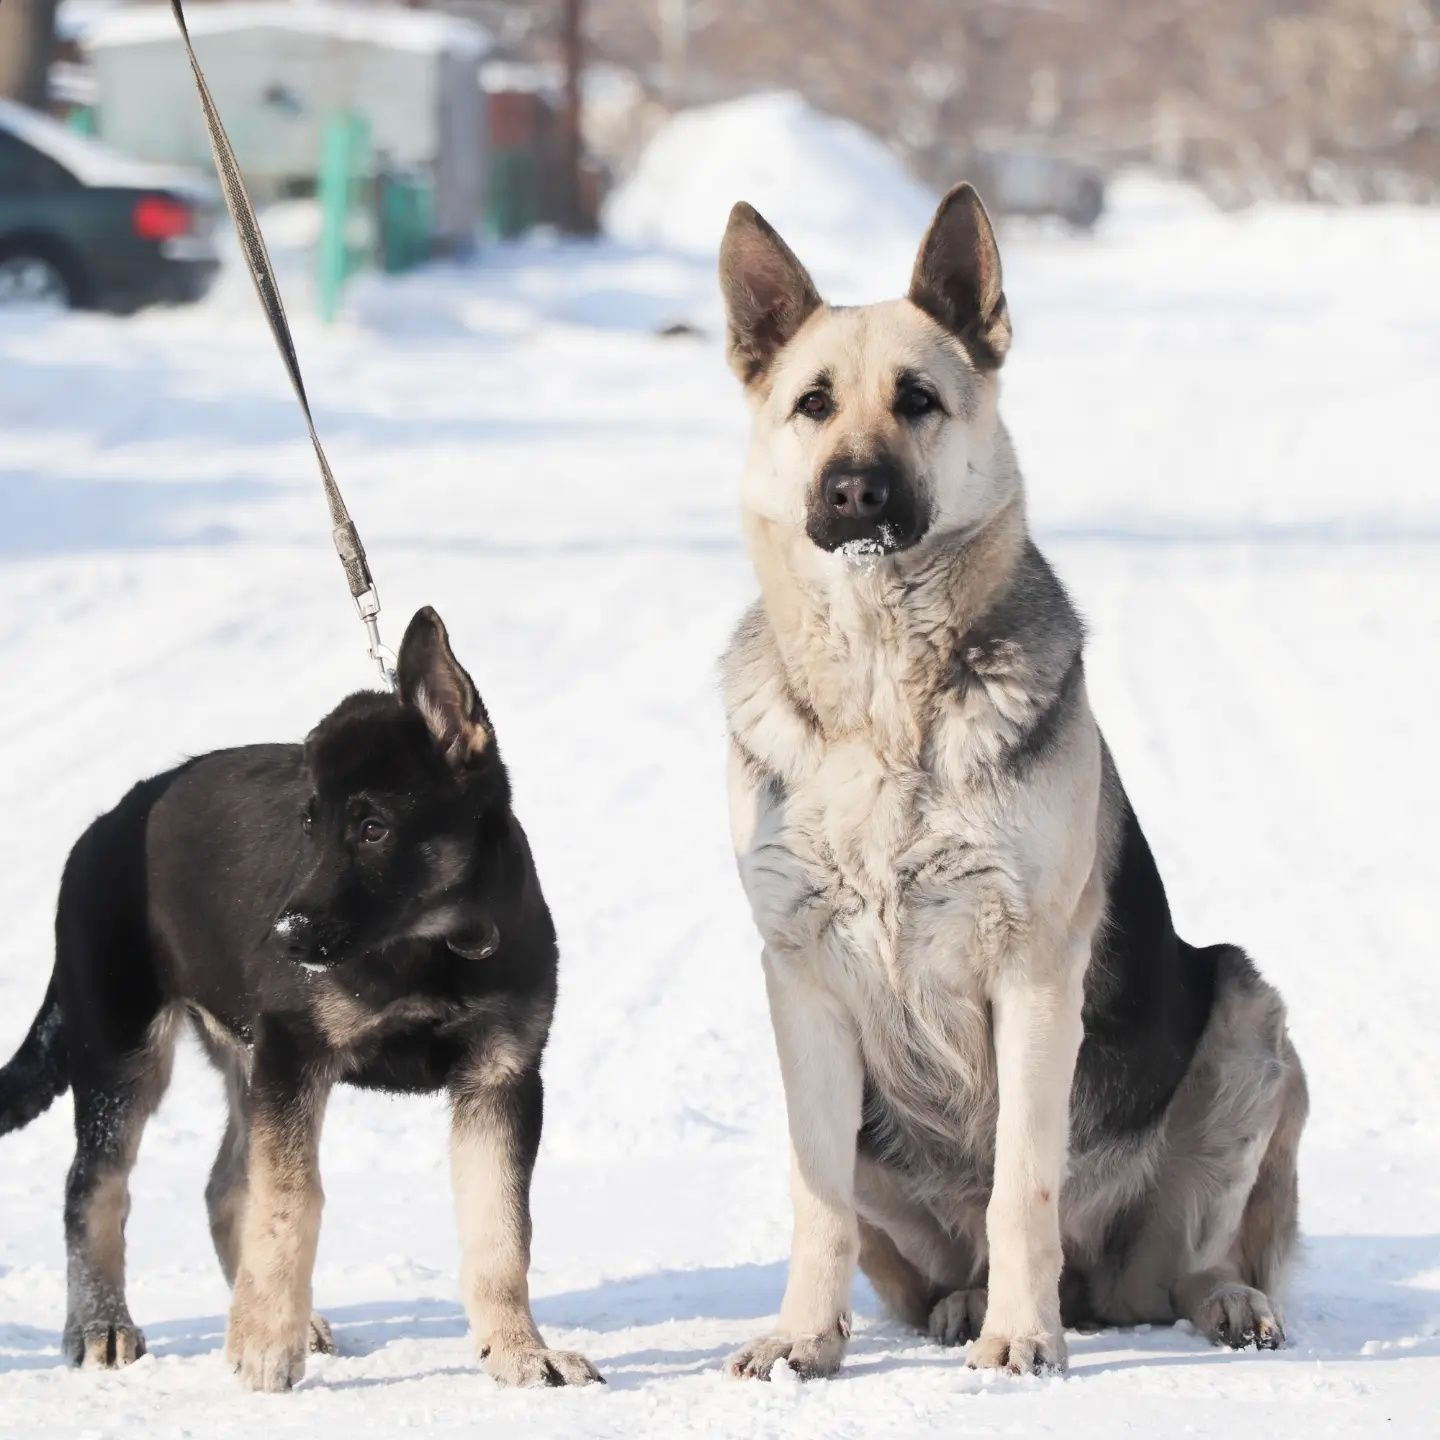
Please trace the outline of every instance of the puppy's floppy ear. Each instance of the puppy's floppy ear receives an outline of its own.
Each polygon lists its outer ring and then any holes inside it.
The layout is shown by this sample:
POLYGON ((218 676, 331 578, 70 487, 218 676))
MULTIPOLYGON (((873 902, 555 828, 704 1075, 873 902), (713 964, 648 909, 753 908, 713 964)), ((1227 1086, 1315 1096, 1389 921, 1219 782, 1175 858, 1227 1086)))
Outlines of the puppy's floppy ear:
POLYGON ((740 201, 733 207, 720 250, 719 277, 727 315, 727 357, 732 368, 747 387, 761 379, 776 355, 822 302, 806 270, 780 236, 752 206, 740 201))
POLYGON ((998 369, 1010 345, 1011 329, 1003 288, 999 251, 989 219, 976 190, 966 182, 953 187, 941 202, 917 255, 908 298, 960 339, 978 368, 986 370, 998 369))
POLYGON ((487 750, 493 739, 489 719, 470 676, 453 656, 445 626, 434 609, 427 606, 418 611, 408 626, 398 656, 398 680, 401 702, 418 710, 447 761, 458 770, 487 750))

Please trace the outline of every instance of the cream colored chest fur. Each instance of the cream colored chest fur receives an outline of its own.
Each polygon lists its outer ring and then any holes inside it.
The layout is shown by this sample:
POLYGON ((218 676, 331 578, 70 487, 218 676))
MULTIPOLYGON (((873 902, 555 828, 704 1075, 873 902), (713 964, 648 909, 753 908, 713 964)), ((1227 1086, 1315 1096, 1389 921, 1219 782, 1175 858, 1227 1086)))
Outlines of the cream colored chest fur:
POLYGON ((961 992, 980 982, 1001 916, 1022 924, 1025 907, 1022 858, 1006 833, 996 825, 993 798, 982 794, 959 795, 922 769, 891 767, 864 739, 852 738, 826 744, 806 777, 778 786, 754 785, 738 761, 733 786, 735 838, 740 871, 759 928, 776 961, 812 966, 823 983, 883 984, 902 994, 916 983, 939 979, 961 992))
POLYGON ((733 738, 730 780, 733 837, 741 877, 766 948, 766 962, 827 992, 853 1023, 875 1094, 914 1145, 940 1163, 954 1166, 958 1150, 982 1167, 993 1146, 995 1075, 988 1009, 991 988, 1006 966, 1048 963, 1065 950, 1051 942, 1070 931, 1081 891, 1094 867, 1099 775, 1098 735, 1088 714, 1062 747, 1065 757, 1014 781, 992 763, 1018 710, 1013 686, 1003 677, 934 712, 921 743, 907 746, 905 717, 883 713, 883 687, 867 695, 872 724, 832 737, 795 701, 763 651, 733 654, 727 666, 727 700, 733 738))
POLYGON ((771 967, 797 973, 832 997, 852 1021, 874 1094, 904 1134, 913 1160, 924 1154, 939 1171, 986 1170, 992 1149, 996 1100, 995 1071, 985 995, 987 955, 994 953, 996 931, 1010 925, 1021 903, 1003 847, 922 772, 894 773, 862 741, 830 745, 809 777, 781 795, 772 786, 753 786, 739 761, 732 781, 739 869, 771 967))

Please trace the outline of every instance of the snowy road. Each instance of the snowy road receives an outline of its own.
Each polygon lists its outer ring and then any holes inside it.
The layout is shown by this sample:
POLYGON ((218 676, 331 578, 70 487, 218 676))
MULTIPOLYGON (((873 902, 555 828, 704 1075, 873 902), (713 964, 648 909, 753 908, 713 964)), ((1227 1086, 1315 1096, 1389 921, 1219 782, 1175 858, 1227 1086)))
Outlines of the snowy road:
MULTIPOLYGON (((219 1087, 190 1052, 148 1134, 134 1183, 129 1296, 153 1353, 124 1374, 72 1374, 57 1358, 65 1288, 58 1199, 69 1154, 69 1101, 0 1146, 0 1435, 387 1435, 852 1437, 993 1434, 1432 1434, 1440 1366, 1440 977, 1434 937, 1440 417, 1440 214, 1267 211, 1225 218, 1155 188, 1137 188, 1094 242, 1029 231, 1002 238, 1017 336, 1005 407, 1030 479, 1035 525, 1091 623, 1091 692, 1190 939, 1240 939, 1287 996, 1314 1098, 1301 1169, 1306 1252, 1288 1309, 1293 1346, 1279 1355, 1222 1354, 1180 1329, 1073 1337, 1069 1380, 979 1379, 954 1356, 884 1321, 863 1284, 852 1359, 833 1383, 739 1386, 717 1367, 779 1304, 788 1238, 782 1103, 752 931, 727 850, 714 659, 751 589, 734 503, 745 428, 740 400, 721 362, 706 264, 649 248, 526 249, 360 293, 342 326, 299 336, 322 429, 381 578, 392 640, 416 605, 436 604, 490 705, 563 940, 562 1002, 547 1061, 548 1118, 536 1193, 536 1309, 548 1339, 589 1352, 612 1382, 606 1391, 505 1393, 473 1370, 463 1335, 440 1103, 341 1094, 324 1137, 327 1208, 315 1288, 343 1346, 287 1398, 241 1394, 218 1356, 226 1295, 204 1225, 202 1187, 220 1127, 219 1087), (703 338, 655 339, 652 325, 682 315, 711 328, 703 338)), ((233 286, 191 313, 0 322, 0 1053, 18 1044, 46 984, 54 891, 68 845, 137 776, 221 744, 296 737, 367 674, 283 375, 243 291, 233 286)), ((897 291, 908 259, 886 244, 856 262, 839 243, 818 274, 849 296, 897 291)))

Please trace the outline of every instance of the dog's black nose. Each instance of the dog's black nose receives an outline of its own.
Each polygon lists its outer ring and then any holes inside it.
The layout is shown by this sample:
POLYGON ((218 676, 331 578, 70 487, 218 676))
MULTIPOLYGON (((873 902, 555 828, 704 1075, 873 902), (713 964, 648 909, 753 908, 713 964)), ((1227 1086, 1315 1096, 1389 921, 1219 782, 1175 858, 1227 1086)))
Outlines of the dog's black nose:
POLYGON ((824 479, 824 500, 829 511, 837 517, 863 521, 876 519, 883 513, 890 496, 890 484, 888 476, 878 468, 831 473, 824 479))
POLYGON ((272 931, 274 942, 280 953, 290 961, 303 964, 313 960, 317 949, 317 940, 314 923, 302 912, 286 909, 275 921, 272 931))
POLYGON ((815 545, 829 553, 839 552, 851 559, 894 554, 915 544, 924 532, 923 494, 902 463, 890 454, 884 452, 862 458, 849 454, 836 455, 826 463, 807 499, 806 534, 815 545))

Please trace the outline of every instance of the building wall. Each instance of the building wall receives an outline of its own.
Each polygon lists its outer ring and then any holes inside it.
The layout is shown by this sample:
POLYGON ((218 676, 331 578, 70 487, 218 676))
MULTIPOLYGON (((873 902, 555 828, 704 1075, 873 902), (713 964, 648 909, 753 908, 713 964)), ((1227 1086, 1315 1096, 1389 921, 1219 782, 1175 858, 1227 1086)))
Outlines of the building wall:
MULTIPOLYGON (((339 107, 357 107, 370 120, 375 148, 395 167, 434 167, 441 148, 440 91, 444 56, 321 35, 260 28, 197 38, 196 47, 217 103, 250 182, 263 194, 314 182, 326 117, 339 107)), ((209 149, 188 63, 177 39, 96 46, 92 52, 99 93, 100 137, 131 154, 150 160, 209 167, 209 149)))

